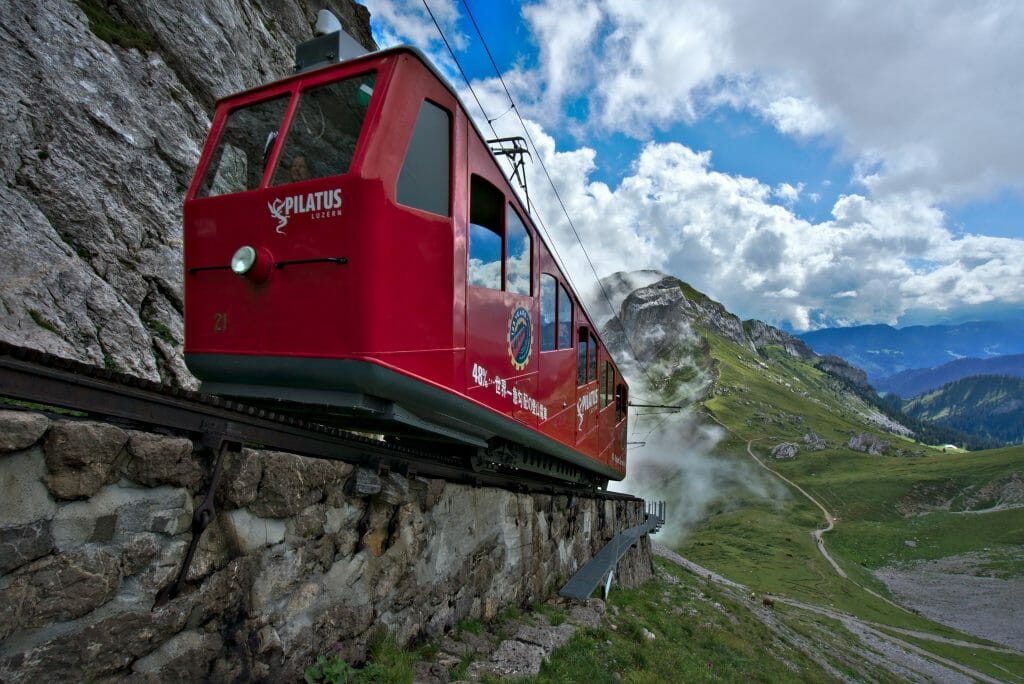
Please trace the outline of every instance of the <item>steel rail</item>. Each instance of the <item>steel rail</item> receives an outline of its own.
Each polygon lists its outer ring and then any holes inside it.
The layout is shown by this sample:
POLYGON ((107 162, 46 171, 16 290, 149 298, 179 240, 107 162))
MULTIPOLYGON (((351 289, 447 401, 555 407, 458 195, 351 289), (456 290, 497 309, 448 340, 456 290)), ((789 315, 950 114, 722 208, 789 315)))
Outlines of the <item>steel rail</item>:
POLYGON ((551 494, 581 495, 606 500, 639 500, 631 495, 534 477, 523 471, 480 472, 472 469, 468 455, 451 455, 459 446, 439 446, 437 450, 415 449, 274 411, 197 392, 185 390, 33 350, 0 342, 0 397, 78 411, 93 417, 187 434, 200 445, 216 450, 223 441, 349 463, 381 472, 394 472, 411 477, 418 475, 481 486, 551 494))

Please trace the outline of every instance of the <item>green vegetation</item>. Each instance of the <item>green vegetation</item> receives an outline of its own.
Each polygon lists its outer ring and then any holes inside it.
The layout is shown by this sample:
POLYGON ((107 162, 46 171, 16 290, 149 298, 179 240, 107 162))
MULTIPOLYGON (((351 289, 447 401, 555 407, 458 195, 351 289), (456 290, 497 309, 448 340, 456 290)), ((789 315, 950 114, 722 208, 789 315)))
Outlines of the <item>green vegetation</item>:
POLYGON ((151 320, 146 322, 148 328, 157 337, 174 346, 178 346, 179 344, 178 340, 174 337, 173 332, 164 324, 158 321, 151 320))
POLYGON ((463 620, 458 623, 457 628, 459 632, 464 632, 476 635, 482 634, 484 627, 482 620, 463 620))
POLYGON ((400 647, 393 637, 388 636, 372 646, 370 659, 362 668, 354 668, 338 655, 328 656, 319 656, 315 664, 305 670, 304 679, 309 684, 360 684, 374 682, 413 682, 414 666, 424 655, 420 652, 400 647))
POLYGON ((34 309, 29 309, 29 314, 32 319, 38 326, 55 334, 59 334, 56 326, 47 319, 38 311, 34 309))
POLYGON ((23 401, 12 399, 5 397, 0 397, 0 408, 9 407, 15 409, 23 409, 43 413, 63 415, 78 417, 85 417, 89 414, 83 412, 49 405, 23 401))
POLYGON ((113 16, 102 2, 98 0, 76 0, 76 4, 87 15, 90 30, 99 38, 105 42, 128 49, 137 49, 144 52, 156 50, 156 40, 152 35, 132 25, 113 16))
POLYGON ((1024 378, 993 375, 983 375, 963 378, 904 402, 903 410, 912 416, 995 441, 1012 444, 1021 443, 1024 435, 1024 378))
MULTIPOLYGON (((824 513, 793 487, 781 484, 769 498, 755 498, 745 482, 723 492, 677 550, 684 556, 750 588, 843 611, 871 622, 976 643, 985 642, 924 618, 885 599, 890 594, 872 571, 912 561, 971 554, 977 573, 1007 577, 1024 575, 1024 506, 1000 504, 1006 491, 1014 502, 1011 483, 1024 474, 1024 447, 952 454, 885 431, 879 424, 883 415, 900 417, 900 413, 847 382, 773 346, 756 353, 695 325, 706 341, 715 378, 702 406, 709 416, 728 431, 710 457, 752 477, 771 478, 747 454, 748 446, 770 468, 801 486, 836 517, 836 529, 824 536, 827 549, 849 577, 841 578, 819 551, 810 531, 826 527, 824 513), (866 433, 889 444, 887 455, 877 457, 847 447, 851 437, 866 433), (796 459, 776 461, 770 457, 771 448, 785 441, 800 445, 796 459), (803 439, 812 432, 827 443, 823 450, 813 451, 803 439)), ((923 641, 921 647, 959 662, 965 647, 936 648, 935 642, 923 641)), ((1004 677, 997 664, 986 666, 984 655, 969 665, 996 677, 1004 677)), ((930 437, 955 434, 935 429, 930 437)), ((915 420, 910 427, 917 429, 924 423, 915 420)))
POLYGON ((104 367, 109 370, 120 373, 124 373, 124 369, 117 362, 110 353, 105 350, 104 349, 103 354, 104 367))
POLYGON ((536 614, 544 615, 552 626, 557 626, 563 624, 566 620, 567 616, 565 610, 557 606, 548 603, 540 602, 536 602, 530 606, 530 612, 536 614))
POLYGON ((595 629, 581 629, 566 647, 554 652, 532 682, 601 682, 624 681, 647 682, 678 682, 715 680, 768 682, 775 681, 830 681, 835 679, 807 654, 770 629, 745 605, 671 563, 658 559, 658 568, 664 579, 650 582, 637 589, 614 591, 609 623, 595 629))

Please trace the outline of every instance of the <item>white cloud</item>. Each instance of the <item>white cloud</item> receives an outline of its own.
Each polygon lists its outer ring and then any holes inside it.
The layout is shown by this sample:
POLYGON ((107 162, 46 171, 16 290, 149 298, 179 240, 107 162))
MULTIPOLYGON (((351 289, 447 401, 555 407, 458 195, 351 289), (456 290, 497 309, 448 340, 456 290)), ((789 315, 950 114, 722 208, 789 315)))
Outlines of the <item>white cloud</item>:
MULTIPOLYGON (((603 275, 616 270, 656 268, 684 279, 744 317, 755 317, 804 329, 839 323, 897 322, 910 311, 955 311, 990 302, 1024 303, 1024 241, 976 236, 956 237, 945 227, 945 217, 927 194, 891 194, 877 200, 858 195, 843 196, 833 205, 833 219, 815 224, 799 218, 788 208, 769 202, 778 192, 754 180, 713 171, 709 153, 698 153, 678 143, 647 144, 630 173, 615 189, 588 179, 594 168, 593 151, 556 152, 550 137, 543 136, 542 151, 597 270, 603 275)), ((593 278, 572 235, 537 170, 533 172, 531 189, 577 282, 587 283, 593 278)))
POLYGON ((772 195, 787 205, 791 205, 798 201, 805 186, 805 183, 799 183, 795 186, 789 183, 781 183, 774 189, 772 195))
POLYGON ((834 3, 800 0, 766 3, 753 0, 600 0, 587 6, 585 21, 558 21, 580 13, 579 0, 547 0, 530 6, 523 16, 543 39, 539 85, 547 88, 548 124, 568 94, 591 91, 591 127, 640 135, 672 123, 693 121, 708 109, 727 104, 755 112, 786 134, 804 138, 826 134, 836 137, 848 156, 863 168, 861 179, 874 192, 901 192, 926 188, 942 200, 984 197, 1001 188, 1024 189, 1024 137, 1019 132, 1019 113, 1024 107, 1024 70, 1013 67, 1024 62, 1024 4, 995 0, 953 4, 936 0, 906 0, 881 4, 864 2, 834 3), (573 49, 557 50, 547 44, 560 41, 573 49))
MULTIPOLYGON (((360 0, 371 12, 371 27, 375 39, 380 47, 385 48, 401 44, 413 45, 424 51, 451 83, 459 83, 458 70, 433 21, 420 0, 360 0)), ((458 0, 430 0, 430 8, 453 49, 462 50, 468 43, 468 37, 459 30, 457 22, 459 17, 458 0)))
MULTIPOLYGON (((705 1, 545 0, 523 9, 540 51, 537 71, 518 66, 503 74, 523 113, 539 123, 526 122, 598 274, 649 267, 672 273, 711 295, 742 316, 789 323, 799 329, 831 324, 894 323, 931 311, 957 312, 975 306, 1024 304, 1024 240, 953 235, 938 204, 951 198, 982 196, 1000 187, 1024 187, 1024 137, 1017 132, 1024 96, 1024 70, 1009 69, 1024 57, 1024 5, 991 1, 951 6, 927 0, 884 4, 732 0, 705 1), (815 223, 798 217, 791 207, 803 197, 817 203, 822 197, 793 182, 774 185, 713 170, 711 153, 668 142, 646 144, 616 186, 594 181, 598 153, 587 145, 561 151, 544 129, 567 124, 562 106, 580 96, 589 97, 589 120, 568 121, 582 135, 594 130, 640 134, 680 121, 694 121, 715 107, 730 106, 754 112, 788 135, 804 138, 828 134, 853 160, 864 190, 837 198, 830 219, 815 223)), ((594 281, 589 266, 538 164, 529 165, 530 195, 580 290, 594 281)), ((510 109, 502 84, 494 79, 473 83, 488 116, 497 117, 510 109)), ((435 46, 430 20, 407 2, 405 11, 415 19, 405 30, 435 46)), ((523 135, 517 118, 508 114, 493 122, 498 135, 523 135)), ((370 2, 376 20, 399 15, 390 2, 370 2)), ((445 20, 454 32, 456 6, 449 0, 445 20)))

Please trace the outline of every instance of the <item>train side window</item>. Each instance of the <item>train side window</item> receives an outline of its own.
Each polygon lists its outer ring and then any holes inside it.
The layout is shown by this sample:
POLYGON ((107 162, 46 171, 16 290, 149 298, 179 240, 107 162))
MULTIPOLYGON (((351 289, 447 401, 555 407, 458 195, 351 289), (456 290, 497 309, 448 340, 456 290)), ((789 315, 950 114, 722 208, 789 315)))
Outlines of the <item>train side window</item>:
POLYGON ((552 274, 542 273, 540 277, 540 289, 541 351, 549 351, 557 348, 556 306, 557 300, 557 282, 552 274))
POLYGON ((396 189, 396 198, 399 203, 444 216, 449 215, 450 143, 450 115, 448 111, 425 99, 421 107, 399 176, 396 189))
POLYGON ((572 326, 572 300, 564 285, 559 282, 558 291, 558 334, 557 347, 560 349, 567 349, 571 348, 572 342, 571 336, 572 326))
POLYGON ((605 361, 603 372, 601 375, 600 391, 601 401, 601 408, 607 407, 610 402, 610 391, 614 380, 611 362, 605 361))
POLYGON ((587 349, 589 337, 589 333, 587 327, 581 327, 578 332, 577 355, 578 353, 578 373, 577 384, 580 386, 587 384, 587 349))
POLYGON ((211 157, 196 197, 208 197, 241 192, 259 187, 269 157, 280 128, 289 100, 289 94, 235 109, 229 113, 211 157))
POLYGON ((621 422, 626 416, 628 404, 627 390, 624 384, 619 383, 616 387, 615 395, 616 407, 616 423, 621 422))
POLYGON ((592 334, 590 337, 588 353, 589 355, 588 382, 591 382, 598 379, 598 361, 597 354, 598 348, 596 339, 592 334))
POLYGON ((347 173, 353 159, 367 110, 374 91, 375 73, 371 72, 307 89, 300 94, 300 98, 287 133, 271 185, 278 185, 347 173))
POLYGON ((470 187, 470 220, 468 240, 468 280, 470 285, 500 290, 502 286, 503 275, 502 271, 503 243, 504 232, 502 212, 504 205, 504 196, 497 188, 479 176, 472 175, 470 187))
POLYGON ((507 260, 505 270, 505 287, 506 291, 529 296, 532 292, 532 242, 531 237, 522 220, 512 206, 508 204, 507 211, 507 260))

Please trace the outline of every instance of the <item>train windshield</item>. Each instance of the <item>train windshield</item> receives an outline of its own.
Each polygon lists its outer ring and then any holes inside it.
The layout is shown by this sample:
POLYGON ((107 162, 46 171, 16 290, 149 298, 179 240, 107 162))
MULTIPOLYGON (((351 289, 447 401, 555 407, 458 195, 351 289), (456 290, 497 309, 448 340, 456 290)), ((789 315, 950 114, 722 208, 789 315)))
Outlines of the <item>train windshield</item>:
POLYGON ((302 92, 289 130, 286 135, 271 185, 278 185, 347 173, 353 158, 374 88, 375 74, 371 73, 311 88, 302 92))
MULTIPOLYGON (((374 88, 375 73, 371 72, 307 89, 301 92, 289 130, 285 134, 271 186, 342 174, 349 170, 374 88)), ((290 98, 287 94, 232 110, 228 115, 196 196, 205 197, 242 192, 258 188, 279 137, 290 98)))
POLYGON ((233 110, 229 114, 197 194, 198 198, 240 192, 257 188, 261 181, 266 163, 282 122, 288 104, 289 94, 233 110))

